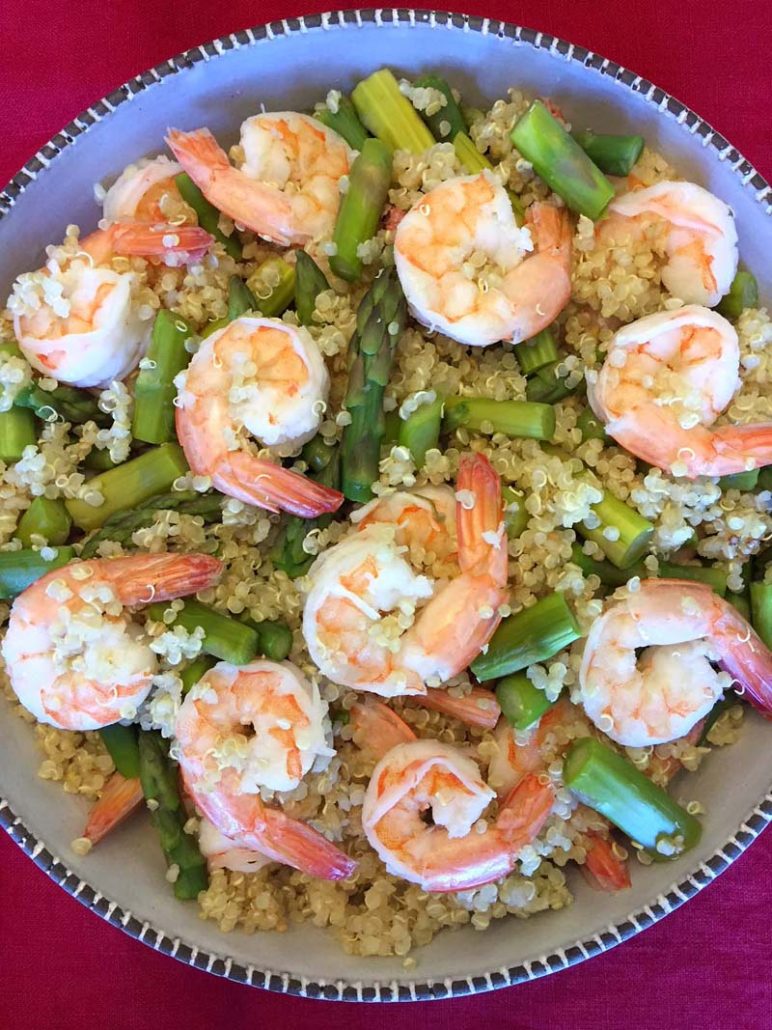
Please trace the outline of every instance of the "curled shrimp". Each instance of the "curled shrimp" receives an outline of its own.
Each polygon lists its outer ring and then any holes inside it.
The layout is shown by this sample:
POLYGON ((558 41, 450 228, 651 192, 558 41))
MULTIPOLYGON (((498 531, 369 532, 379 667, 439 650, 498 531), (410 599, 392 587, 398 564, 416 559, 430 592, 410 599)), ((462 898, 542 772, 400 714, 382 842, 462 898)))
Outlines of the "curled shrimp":
POLYGON ((532 204, 526 215, 527 228, 518 229, 507 193, 489 171, 453 179, 438 185, 419 200, 398 225, 395 237, 395 261, 401 285, 414 316, 422 323, 440 331, 463 344, 484 347, 505 339, 517 343, 533 336, 555 319, 570 298, 571 227, 567 212, 545 203, 532 204))
POLYGON ((102 201, 104 218, 109 222, 171 223, 175 225, 196 224, 196 213, 184 202, 175 182, 175 176, 182 172, 182 166, 163 155, 152 159, 137 162, 126 167, 106 192, 102 201))
POLYGON ((700 475, 721 476, 772 463, 772 423, 712 426, 718 416, 727 407, 739 387, 739 343, 734 327, 718 313, 693 305, 648 316, 621 328, 610 342, 605 362, 589 391, 591 405, 608 432, 621 446, 640 458, 663 469, 692 478, 700 475))
POLYGON ((368 785, 362 811, 363 828, 368 840, 391 873, 418 884, 424 891, 437 892, 469 890, 504 877, 514 869, 519 852, 537 836, 551 812, 554 801, 554 789, 534 776, 527 776, 504 801, 494 819, 478 822, 496 795, 482 779, 476 763, 453 747, 433 740, 418 740, 394 746, 377 764, 368 785), (431 811, 433 825, 427 825, 422 816, 431 811))
POLYGON ((766 717, 772 716, 772 654, 734 607, 703 584, 686 580, 642 580, 639 589, 611 605, 594 623, 587 639, 580 674, 581 699, 586 713, 600 730, 624 746, 642 747, 682 738, 710 711, 732 679, 744 689, 745 695, 766 717), (715 672, 714 663, 720 663, 726 673, 715 672), (635 652, 644 649, 639 659, 635 652))
POLYGON ((151 688, 158 662, 140 627, 131 620, 124 608, 186 596, 213 586, 221 572, 221 561, 202 554, 168 554, 139 555, 75 562, 47 574, 23 591, 14 601, 2 650, 12 687, 22 705, 40 721, 66 730, 93 730, 133 716, 151 688))
POLYGON ((339 180, 349 172, 354 154, 343 138, 314 119, 294 112, 262 113, 242 123, 240 145, 245 158, 241 168, 234 167, 209 130, 204 128, 188 133, 170 128, 166 140, 178 161, 211 203, 238 224, 282 246, 299 245, 331 236, 340 203, 339 180))
POLYGON ((274 512, 282 510, 309 517, 337 509, 343 501, 342 494, 258 456, 250 448, 248 433, 256 436, 266 445, 285 450, 294 448, 314 436, 322 418, 329 385, 326 367, 317 345, 306 330, 277 320, 243 316, 206 338, 179 380, 176 415, 177 434, 191 468, 197 474, 210 476, 215 486, 225 494, 274 512))
POLYGON ((117 271, 109 265, 113 256, 134 256, 163 258, 171 262, 199 259, 211 243, 211 237, 199 227, 118 223, 82 239, 75 250, 65 247, 54 250, 43 270, 23 274, 15 282, 9 304, 14 320, 14 332, 25 357, 35 369, 65 383, 81 387, 106 386, 116 379, 123 379, 137 364, 149 341, 154 311, 138 302, 138 278, 132 271, 117 271))
POLYGON ((389 696, 426 694, 426 683, 436 686, 461 672, 489 640, 500 620, 498 609, 506 598, 507 562, 500 480, 487 459, 481 454, 466 454, 461 457, 457 482, 456 521, 459 576, 437 581, 416 571, 399 540, 396 526, 376 521, 339 542, 319 557, 308 573, 309 590, 304 609, 303 632, 312 659, 324 674, 340 684, 389 696))
POLYGON ((259 661, 239 668, 220 662, 193 687, 181 705, 175 725, 176 748, 185 787, 198 808, 229 841, 317 877, 337 880, 350 874, 356 864, 314 829, 263 803, 259 788, 286 790, 296 787, 318 756, 332 754, 326 743, 323 721, 326 709, 316 690, 293 664, 259 661))
POLYGON ((662 281, 669 292, 685 302, 713 307, 729 290, 738 264, 737 233, 731 208, 704 188, 689 182, 667 181, 620 195, 608 206, 607 215, 597 226, 598 238, 618 243, 639 238, 654 224, 662 224, 666 233, 665 247, 667 260, 661 271, 662 281))

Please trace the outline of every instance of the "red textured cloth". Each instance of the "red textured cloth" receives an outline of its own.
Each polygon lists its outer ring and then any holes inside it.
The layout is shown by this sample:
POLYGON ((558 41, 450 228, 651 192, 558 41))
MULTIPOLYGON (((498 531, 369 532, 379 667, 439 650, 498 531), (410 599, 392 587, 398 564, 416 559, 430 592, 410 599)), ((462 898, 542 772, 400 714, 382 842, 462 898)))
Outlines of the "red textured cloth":
MULTIPOLYGON (((411 1006, 345 1006, 270 995, 213 978, 158 955, 98 920, 48 881, 0 831, 0 1028, 109 1027, 113 1030, 263 1026, 399 1030, 415 1026, 461 1030, 497 1025, 509 1028, 621 1028, 742 1027, 748 1030, 772 1027, 772 893, 769 870, 772 859, 772 833, 768 833, 708 890, 653 929, 607 954, 557 976, 487 996, 411 1006)), ((328 6, 297 0, 215 3, 204 0, 127 0, 2 0, 0 7, 0 182, 5 182, 40 145, 91 102, 140 71, 185 48, 239 28, 328 6)), ((768 179, 772 171, 772 125, 769 118, 769 58, 763 43, 772 31, 772 5, 753 0, 724 4, 709 0, 628 0, 620 5, 569 0, 543 0, 539 5, 466 0, 465 10, 533 26, 591 48, 654 81, 696 110, 741 150, 768 179)), ((742 776, 743 752, 738 748, 737 773, 742 776)))

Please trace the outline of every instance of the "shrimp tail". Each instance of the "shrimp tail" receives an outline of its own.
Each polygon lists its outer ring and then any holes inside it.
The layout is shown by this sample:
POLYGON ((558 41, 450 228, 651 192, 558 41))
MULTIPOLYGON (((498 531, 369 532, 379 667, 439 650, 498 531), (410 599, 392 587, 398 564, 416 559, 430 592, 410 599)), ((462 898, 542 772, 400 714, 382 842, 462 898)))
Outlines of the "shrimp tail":
POLYGON ((506 836, 513 853, 517 853, 538 835, 550 814, 555 800, 555 791, 550 782, 543 783, 538 775, 532 773, 525 776, 510 792, 504 800, 496 822, 497 828, 506 836))
POLYGON ((90 810, 83 836, 94 845, 101 840, 141 805, 144 796, 139 778, 128 779, 116 771, 109 779, 100 797, 90 810))
POLYGON ((720 665, 739 683, 741 694, 766 718, 772 720, 772 654, 758 635, 741 615, 727 602, 722 602, 723 615, 716 628, 723 643, 720 665))
POLYGON ((222 573, 222 562, 208 555, 196 554, 165 553, 149 555, 110 559, 108 567, 111 573, 111 580, 121 603, 128 606, 168 600, 195 593, 208 588, 215 584, 222 573))
POLYGON ((357 862, 329 841, 320 833, 304 823, 290 818, 277 809, 264 808, 264 828, 254 844, 266 856, 314 877, 327 880, 340 880, 350 876, 357 866, 357 862))
POLYGON ((586 862, 580 868, 588 883, 594 887, 608 893, 614 893, 631 887, 631 879, 627 863, 616 854, 613 847, 613 842, 607 837, 592 832, 587 834, 589 840, 587 851, 586 862))
POLYGON ((161 257, 168 255, 184 255, 192 261, 200 259, 213 243, 213 238, 209 233, 197 226, 185 225, 148 225, 141 223, 116 223, 107 230, 113 253, 126 256, 161 257))
POLYGON ((379 760, 397 745, 417 739, 414 732, 395 712, 382 702, 375 701, 355 702, 350 711, 354 742, 363 750, 371 751, 379 760))
POLYGON ((410 701, 417 706, 440 712, 458 720, 469 726, 490 730, 496 726, 501 712, 500 707, 492 691, 481 687, 473 687, 471 691, 463 696, 457 698, 441 688, 431 689, 425 694, 412 697, 410 701))
POLYGON ((211 181, 213 174, 218 171, 228 171, 231 167, 228 156, 209 129, 203 127, 188 133, 171 127, 164 139, 176 158, 196 185, 205 192, 211 181))
POLYGON ((504 528, 504 514, 500 479, 490 462, 483 454, 470 452, 461 456, 457 480, 457 494, 472 494, 471 507, 459 500, 457 507, 458 560, 462 572, 489 573, 497 583, 506 583, 508 562, 504 528))
POLYGON ((343 493, 318 483, 298 473, 273 463, 257 458, 247 452, 232 452, 229 457, 228 468, 219 470, 213 477, 213 482, 226 493, 246 503, 258 506, 272 512, 285 511, 304 518, 312 518, 321 514, 335 512, 344 501, 343 493))
POLYGON ((715 458, 710 471, 704 474, 723 476, 745 471, 751 459, 757 468, 772 464, 772 422, 741 425, 724 425, 713 429, 711 435, 715 458))

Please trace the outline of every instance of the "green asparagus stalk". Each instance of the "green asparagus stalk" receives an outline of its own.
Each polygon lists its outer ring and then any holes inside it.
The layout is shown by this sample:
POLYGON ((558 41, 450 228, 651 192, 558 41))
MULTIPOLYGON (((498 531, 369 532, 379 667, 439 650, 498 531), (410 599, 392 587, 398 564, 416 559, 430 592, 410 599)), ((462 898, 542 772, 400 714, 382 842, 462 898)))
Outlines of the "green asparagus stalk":
POLYGON ((425 111, 421 114, 438 142, 446 142, 454 140, 458 133, 467 133, 468 126, 455 98, 451 88, 446 79, 436 74, 426 74, 415 80, 413 86, 437 90, 445 97, 445 103, 436 111, 430 114, 425 111))
POLYGON ((157 495, 151 498, 136 510, 118 511, 104 522, 103 526, 88 539, 81 550, 81 557, 85 559, 93 557, 97 554, 99 544, 106 540, 127 545, 131 543, 132 534, 139 529, 152 525, 161 511, 175 510, 182 514, 201 517, 205 523, 219 521, 222 515, 222 507, 223 495, 214 491, 203 494, 198 494, 192 491, 179 491, 157 495))
POLYGON ((729 591, 725 594, 726 598, 747 622, 751 623, 752 619, 750 595, 748 591, 739 593, 729 591))
POLYGON ((727 592, 727 573, 722 569, 706 566, 680 564, 660 561, 658 575, 661 578, 683 579, 700 582, 709 586, 718 594, 723 597, 727 592))
POLYGON ((204 675, 210 669, 214 666, 215 660, 210 656, 204 654, 197 657, 184 669, 180 673, 180 678, 182 682, 182 693, 184 697, 192 688, 204 675))
POLYGON ((51 558, 43 558, 40 551, 29 549, 0 552, 0 600, 11 600, 44 575, 52 570, 66 565, 76 556, 72 547, 58 547, 51 558))
POLYGON ((406 420, 400 419, 398 443, 409 449, 414 462, 417 469, 423 467, 427 450, 437 447, 439 439, 444 401, 443 397, 439 396, 429 403, 421 404, 406 420))
POLYGON ((454 431, 461 427, 474 431, 489 433, 502 433, 511 437, 533 438, 539 440, 550 440, 555 433, 555 411, 550 405, 519 401, 499 401, 474 397, 450 397, 445 400, 444 427, 447 431, 454 431))
POLYGON ((623 135, 597 134, 590 130, 584 130, 573 135, 579 145, 603 173, 616 176, 628 176, 640 157, 645 143, 644 138, 639 135, 623 135))
POLYGON ((634 564, 647 553, 654 531, 654 526, 634 509, 618 499, 608 491, 604 491, 602 500, 592 506, 592 511, 600 520, 600 526, 589 530, 583 522, 575 527, 582 536, 597 543, 603 550, 609 560, 620 569, 625 569, 634 564), (617 531, 616 539, 610 539, 605 535, 607 530, 617 531))
POLYGON ((183 900, 195 899, 208 885, 206 862, 201 854, 195 837, 183 831, 187 818, 180 793, 176 764, 171 761, 168 751, 168 745, 158 732, 142 732, 139 737, 139 771, 141 783, 152 821, 158 833, 163 851, 170 868, 175 868, 177 874, 173 884, 175 896, 183 900))
POLYGON ((750 588, 752 623, 754 628, 767 647, 772 649, 772 584, 764 582, 752 582, 750 588))
POLYGON ((759 478, 760 469, 754 469, 720 477, 719 481, 719 485, 722 491, 734 489, 744 492, 751 492, 756 488, 759 478))
POLYGON ((559 355, 556 341, 552 330, 548 328, 541 331, 535 336, 530 339, 519 344, 515 352, 522 374, 528 376, 544 367, 552 364, 558 360, 559 355))
POLYGON ((274 256, 265 260, 250 276, 247 283, 253 297, 253 306, 266 318, 279 317, 292 303, 295 293, 296 269, 281 257, 274 256))
POLYGON ((200 626, 204 631, 202 650, 213 657, 238 665, 246 664, 254 658, 258 651, 258 635, 255 630, 232 617, 226 615, 195 600, 186 600, 181 610, 171 609, 167 603, 159 602, 149 605, 147 611, 150 618, 173 626, 178 624, 191 633, 200 626), (169 623, 165 617, 167 612, 174 612, 174 617, 169 623))
POLYGON ((370 138, 365 141, 361 151, 351 166, 348 188, 341 201, 333 236, 336 251, 330 258, 330 267, 335 274, 349 282, 359 281, 362 274, 363 263, 357 248, 375 235, 387 200, 392 168, 391 151, 379 140, 370 138))
POLYGON ((0 461, 10 465, 21 458, 26 447, 36 445, 38 438, 37 428, 33 412, 19 407, 13 407, 7 411, 0 412, 0 461))
POLYGON ((398 83, 390 70, 384 67, 359 83, 352 92, 352 100, 361 121, 367 129, 391 150, 404 149, 418 154, 422 153, 434 144, 434 139, 408 99, 401 93, 398 83))
POLYGON ((371 485, 378 477, 381 441, 384 433, 383 397, 390 373, 395 349, 406 321, 406 304, 394 269, 383 269, 358 307, 356 330, 349 346, 349 381, 345 403, 353 421, 344 428, 341 449, 341 476, 343 493, 350 501, 365 502, 372 497, 371 485))
POLYGON ((729 290, 716 307, 717 311, 725 317, 733 321, 737 320, 745 309, 758 307, 759 303, 758 283, 753 274, 746 270, 741 269, 736 273, 729 290))
POLYGON ((231 319, 227 317, 223 317, 218 319, 213 320, 203 327, 200 333, 201 339, 205 339, 212 335, 216 332, 230 324, 231 319))
POLYGON ((98 424, 106 424, 110 416, 99 409, 96 395, 81 389, 60 385, 51 391, 42 390, 39 386, 32 384, 21 390, 14 400, 15 407, 29 409, 45 422, 65 421, 75 424, 81 424, 87 421, 94 421, 98 424))
MULTIPOLYGON (((460 163, 468 174, 475 174, 485 170, 493 171, 494 167, 487 157, 480 152, 470 137, 464 132, 458 132, 453 139, 454 150, 460 163)), ((507 193, 518 225, 524 225, 524 209, 521 200, 514 191, 507 189, 507 193)))
POLYGON ((142 363, 135 383, 132 434, 137 439, 154 445, 176 440, 174 400, 178 391, 173 380, 188 364, 190 357, 185 345, 191 334, 191 328, 181 316, 161 308, 155 318, 151 341, 146 358, 142 363))
POLYGON ((525 499, 524 494, 508 486, 504 486, 501 491, 505 506, 504 515, 504 522, 508 538, 513 539, 520 536, 527 526, 529 516, 524 503, 525 499))
POLYGON ((572 546, 572 556, 571 561, 581 569, 584 576, 596 575, 603 585, 616 588, 624 585, 635 575, 642 576, 648 572, 642 562, 623 570, 618 568, 608 560, 596 560, 585 554, 580 544, 576 543, 572 546))
POLYGON ((528 401, 537 403, 554 404, 575 393, 582 381, 574 386, 569 387, 565 378, 557 377, 556 370, 560 362, 556 361, 541 368, 528 378, 526 386, 526 397, 528 401))
POLYGON ((361 151, 365 142, 369 137, 368 133, 360 121, 350 97, 342 94, 338 99, 336 111, 331 110, 326 104, 318 108, 314 114, 315 118, 344 138, 354 150, 361 151))
POLYGON ((104 499, 99 506, 94 506, 81 499, 66 500, 65 504, 75 525, 84 530, 89 531, 99 528, 114 514, 141 506, 150 498, 171 488, 175 480, 189 471, 181 447, 172 443, 165 443, 113 469, 96 476, 88 482, 89 488, 101 494, 104 499))
POLYGON ((536 100, 516 124, 511 134, 512 142, 522 156, 532 164, 537 173, 566 203, 571 209, 594 220, 598 219, 614 195, 614 189, 600 170, 564 128, 550 113, 541 101, 536 100))
POLYGON ((772 465, 760 468, 757 483, 757 489, 760 491, 772 491, 772 465))
POLYGON ((139 777, 139 752, 137 728, 132 725, 128 726, 117 723, 100 729, 99 733, 111 757, 118 772, 127 779, 135 779, 139 777))
POLYGON ((95 471, 106 471, 114 468, 123 462, 115 462, 110 455, 109 449, 100 449, 94 448, 89 453, 84 460, 83 465, 90 470, 95 471))
POLYGON ((503 715, 515 729, 524 730, 535 724, 553 705, 544 692, 533 685, 525 673, 516 673, 499 680, 495 693, 503 715))
POLYGON ((589 406, 582 411, 577 420, 577 426, 580 430, 583 442, 592 439, 598 439, 604 441, 608 439, 606 434, 604 425, 598 420, 589 406))
POLYGON ((301 453, 301 458, 307 465, 311 473, 320 473, 330 465, 333 460, 337 458, 338 453, 336 445, 328 442, 324 436, 318 434, 303 446, 301 453))
POLYGON ((651 781, 630 762, 595 738, 586 737, 574 742, 567 752, 564 767, 564 783, 585 805, 599 812, 636 842, 659 858, 676 857, 695 845, 700 838, 701 830, 699 822, 651 781))
POLYGON ((266 620, 258 622, 254 621, 249 618, 242 618, 242 621, 256 631, 259 639, 258 652, 266 658, 273 661, 283 661, 289 656, 292 647, 293 637, 290 627, 284 622, 277 620, 266 620))
POLYGON ((247 284, 237 275, 232 275, 229 280, 228 292, 227 319, 229 323, 245 314, 257 311, 257 301, 247 284))
POLYGON ((313 316, 317 299, 320 293, 331 288, 324 274, 313 259, 305 251, 299 250, 296 253, 295 307, 300 323, 305 326, 310 326, 314 324, 313 316))
POLYGON ((472 663, 470 667, 475 676, 482 682, 517 672, 529 666, 549 659, 582 635, 578 624, 562 593, 555 592, 540 600, 534 605, 504 619, 492 637, 486 652, 479 655, 472 663))
POLYGON ((186 173, 180 173, 175 178, 176 185, 184 201, 195 211, 199 225, 218 241, 222 243, 227 254, 236 260, 240 260, 242 255, 241 245, 235 233, 230 236, 226 236, 219 227, 220 212, 205 198, 203 194, 186 173))
POLYGON ((399 410, 395 409, 384 413, 384 431, 382 440, 382 444, 386 446, 398 445, 402 421, 399 415, 399 410))
MULTIPOLYGON (((309 533, 315 529, 325 529, 333 519, 332 514, 324 514, 314 519, 307 519, 296 516, 285 515, 285 522, 277 537, 271 552, 273 564, 293 579, 305 574, 313 562, 315 556, 304 550, 303 543, 309 533)), ((338 489, 340 477, 339 449, 330 447, 322 443, 309 452, 309 466, 319 468, 309 476, 323 485, 338 489), (328 454, 321 451, 319 447, 324 447, 328 454)))
POLYGON ((32 546, 32 536, 42 537, 49 546, 56 546, 66 543, 70 533, 72 521, 63 501, 38 495, 31 503, 20 519, 16 535, 26 548, 32 546))

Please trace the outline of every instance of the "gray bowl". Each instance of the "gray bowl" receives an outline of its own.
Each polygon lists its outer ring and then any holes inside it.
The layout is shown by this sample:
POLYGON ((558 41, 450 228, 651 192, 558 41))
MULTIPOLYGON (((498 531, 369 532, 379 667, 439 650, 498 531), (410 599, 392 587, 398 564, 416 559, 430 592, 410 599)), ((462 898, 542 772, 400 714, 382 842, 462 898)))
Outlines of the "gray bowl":
MULTIPOLYGON (((734 207, 743 258, 760 279, 765 298, 772 296, 770 188, 742 156, 695 114, 648 81, 593 53, 542 33, 476 17, 391 9, 308 16, 244 31, 188 51, 139 76, 81 114, 28 162, 0 195, 0 292, 4 298, 16 273, 40 266, 44 245, 60 239, 68 222, 91 228, 99 217, 91 187, 138 157, 159 151, 166 128, 208 126, 219 136, 234 138, 240 122, 263 104, 269 109, 307 108, 332 87, 348 90, 360 77, 385 64, 408 74, 440 68, 471 97, 480 100, 502 96, 510 85, 554 97, 575 125, 641 133, 686 176, 702 183, 734 207)), ((440 998, 484 991, 547 975, 612 947, 668 914, 709 883, 752 842, 772 817, 770 731, 756 715, 749 716, 740 746, 715 752, 684 789, 707 807, 702 843, 677 862, 634 868, 632 890, 615 895, 596 894, 577 881, 575 905, 524 921, 504 918, 482 934, 470 929, 441 933, 431 945, 416 952, 418 967, 407 973, 400 960, 346 957, 327 932, 305 925, 283 934, 221 934, 213 923, 200 921, 195 905, 176 902, 164 880, 164 863, 150 827, 138 819, 114 834, 85 859, 74 855, 69 844, 82 830, 86 805, 35 775, 40 757, 31 731, 0 702, 0 823, 44 872, 95 913, 147 944, 186 963, 243 983, 302 996, 350 1000, 400 1000, 440 998)))

